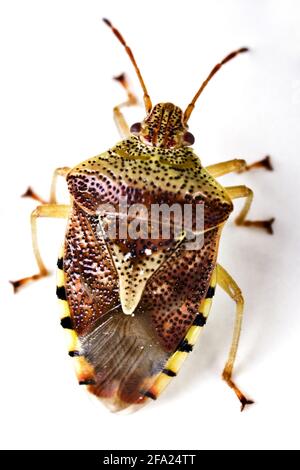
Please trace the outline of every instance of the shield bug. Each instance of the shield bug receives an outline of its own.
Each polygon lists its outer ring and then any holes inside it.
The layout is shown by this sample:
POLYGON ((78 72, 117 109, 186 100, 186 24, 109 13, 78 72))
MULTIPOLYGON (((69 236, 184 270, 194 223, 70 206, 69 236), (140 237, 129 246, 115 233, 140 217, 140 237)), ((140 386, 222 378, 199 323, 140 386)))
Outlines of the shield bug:
POLYGON ((219 239, 224 225, 233 209, 233 198, 247 198, 244 207, 236 220, 237 225, 260 228, 272 234, 272 219, 257 221, 247 219, 253 196, 252 190, 245 186, 223 187, 215 178, 231 172, 242 172, 257 168, 272 169, 269 157, 250 165, 240 158, 204 167, 192 148, 195 139, 188 129, 188 122, 197 100, 212 77, 223 65, 248 49, 241 48, 228 55, 214 67, 184 112, 172 103, 160 103, 153 106, 145 84, 132 52, 119 32, 106 18, 104 21, 124 47, 132 63, 142 88, 146 115, 144 120, 129 127, 123 115, 123 108, 137 103, 124 74, 116 78, 127 92, 127 100, 114 108, 114 118, 123 137, 113 148, 74 167, 57 169, 54 174, 49 202, 44 201, 30 189, 24 194, 42 202, 31 215, 33 247, 39 270, 38 274, 13 282, 15 290, 28 282, 45 276, 48 272, 42 260, 37 243, 36 222, 39 217, 68 217, 66 236, 58 261, 57 294, 61 309, 61 325, 69 334, 69 354, 75 363, 79 384, 84 385, 111 409, 117 411, 134 405, 139 406, 150 399, 155 400, 178 372, 183 362, 187 358, 207 320, 216 286, 220 286, 236 302, 236 318, 230 352, 223 373, 223 378, 236 394, 243 407, 251 403, 233 381, 232 375, 240 334, 243 312, 243 296, 237 284, 217 261, 219 239), (70 205, 57 204, 55 193, 57 175, 65 176, 72 201, 70 205), (180 224, 177 215, 186 211, 189 223, 180 224))

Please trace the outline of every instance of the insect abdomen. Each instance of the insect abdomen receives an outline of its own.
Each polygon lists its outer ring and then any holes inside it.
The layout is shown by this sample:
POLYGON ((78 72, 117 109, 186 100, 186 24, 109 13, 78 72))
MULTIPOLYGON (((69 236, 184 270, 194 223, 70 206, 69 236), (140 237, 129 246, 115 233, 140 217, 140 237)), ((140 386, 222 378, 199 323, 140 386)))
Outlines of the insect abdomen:
POLYGON ((171 356, 168 360, 163 370, 149 391, 145 395, 150 398, 155 399, 160 395, 171 381, 173 377, 176 377, 183 363, 188 356, 188 355, 192 350, 198 339, 202 329, 206 323, 211 307, 216 284, 216 271, 214 270, 208 290, 205 299, 201 301, 199 308, 199 312, 195 318, 192 326, 188 330, 182 341, 179 344, 176 351, 171 356))

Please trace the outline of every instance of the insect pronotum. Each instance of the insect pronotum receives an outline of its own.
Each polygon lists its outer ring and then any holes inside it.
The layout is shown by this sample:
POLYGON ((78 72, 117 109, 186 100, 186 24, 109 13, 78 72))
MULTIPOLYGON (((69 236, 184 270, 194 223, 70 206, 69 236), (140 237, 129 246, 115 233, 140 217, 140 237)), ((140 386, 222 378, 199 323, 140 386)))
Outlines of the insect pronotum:
POLYGON ((61 310, 61 325, 69 335, 69 354, 75 363, 79 384, 84 385, 111 409, 116 411, 133 406, 139 406, 149 400, 155 400, 178 372, 183 362, 191 352, 207 320, 216 286, 220 286, 236 302, 236 317, 231 348, 223 372, 223 378, 236 394, 242 407, 253 402, 244 395, 233 381, 232 375, 240 334, 244 301, 238 285, 217 261, 219 239, 224 225, 233 209, 233 199, 245 197, 245 205, 236 219, 237 225, 260 228, 272 234, 273 219, 257 221, 247 219, 253 196, 252 190, 244 185, 223 187, 215 178, 231 172, 242 172, 257 168, 272 169, 269 156, 249 165, 240 158, 204 167, 192 148, 195 139, 188 129, 188 122, 197 100, 212 77, 224 64, 249 49, 244 47, 232 52, 213 68, 184 112, 173 103, 160 103, 153 106, 144 81, 131 50, 120 33, 108 19, 103 20, 124 47, 132 63, 142 88, 146 115, 144 120, 129 127, 123 114, 123 108, 137 104, 137 99, 131 90, 124 74, 115 78, 127 92, 127 100, 114 108, 114 117, 123 139, 109 150, 71 168, 58 168, 54 173, 49 201, 43 201, 30 187, 24 195, 38 200, 41 204, 33 212, 31 217, 33 248, 39 270, 35 275, 13 282, 14 289, 49 274, 38 249, 36 224, 38 217, 59 217, 68 219, 66 235, 58 260, 57 293, 61 310), (56 183, 58 175, 65 176, 71 197, 70 205, 58 204, 56 200, 56 183))

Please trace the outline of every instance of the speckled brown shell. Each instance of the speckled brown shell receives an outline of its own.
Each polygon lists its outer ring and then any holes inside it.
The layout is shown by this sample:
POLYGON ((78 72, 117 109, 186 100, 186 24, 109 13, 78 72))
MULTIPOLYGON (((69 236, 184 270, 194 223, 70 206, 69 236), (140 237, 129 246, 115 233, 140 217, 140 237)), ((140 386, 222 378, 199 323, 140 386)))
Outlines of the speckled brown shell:
POLYGON ((78 335, 86 358, 95 370, 95 383, 89 389, 99 397, 109 399, 118 409, 142 400, 143 392, 149 388, 195 319, 201 300, 205 297, 216 262, 220 232, 232 209, 232 203, 223 189, 202 167, 199 159, 190 148, 184 147, 173 149, 150 147, 134 136, 117 145, 112 149, 75 167, 67 176, 68 188, 74 200, 66 237, 64 259, 65 285, 67 298, 75 330, 78 335), (184 236, 180 239, 156 240, 149 239, 127 240, 122 239, 104 240, 99 229, 99 207, 106 202, 117 207, 121 196, 127 196, 128 204, 141 203, 149 207, 154 203, 204 204, 204 244, 200 250, 188 250, 184 236))

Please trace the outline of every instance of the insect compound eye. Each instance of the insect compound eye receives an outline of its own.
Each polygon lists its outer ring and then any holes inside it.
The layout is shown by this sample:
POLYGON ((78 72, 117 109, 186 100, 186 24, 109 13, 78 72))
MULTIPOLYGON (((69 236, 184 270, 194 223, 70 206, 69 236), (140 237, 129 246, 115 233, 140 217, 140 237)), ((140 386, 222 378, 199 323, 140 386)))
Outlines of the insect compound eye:
POLYGON ((141 123, 134 123, 130 128, 130 132, 133 134, 138 134, 141 130, 141 123))
POLYGON ((193 145, 195 141, 195 139, 192 133, 188 132, 185 132, 184 136, 183 137, 184 143, 188 145, 193 145))

